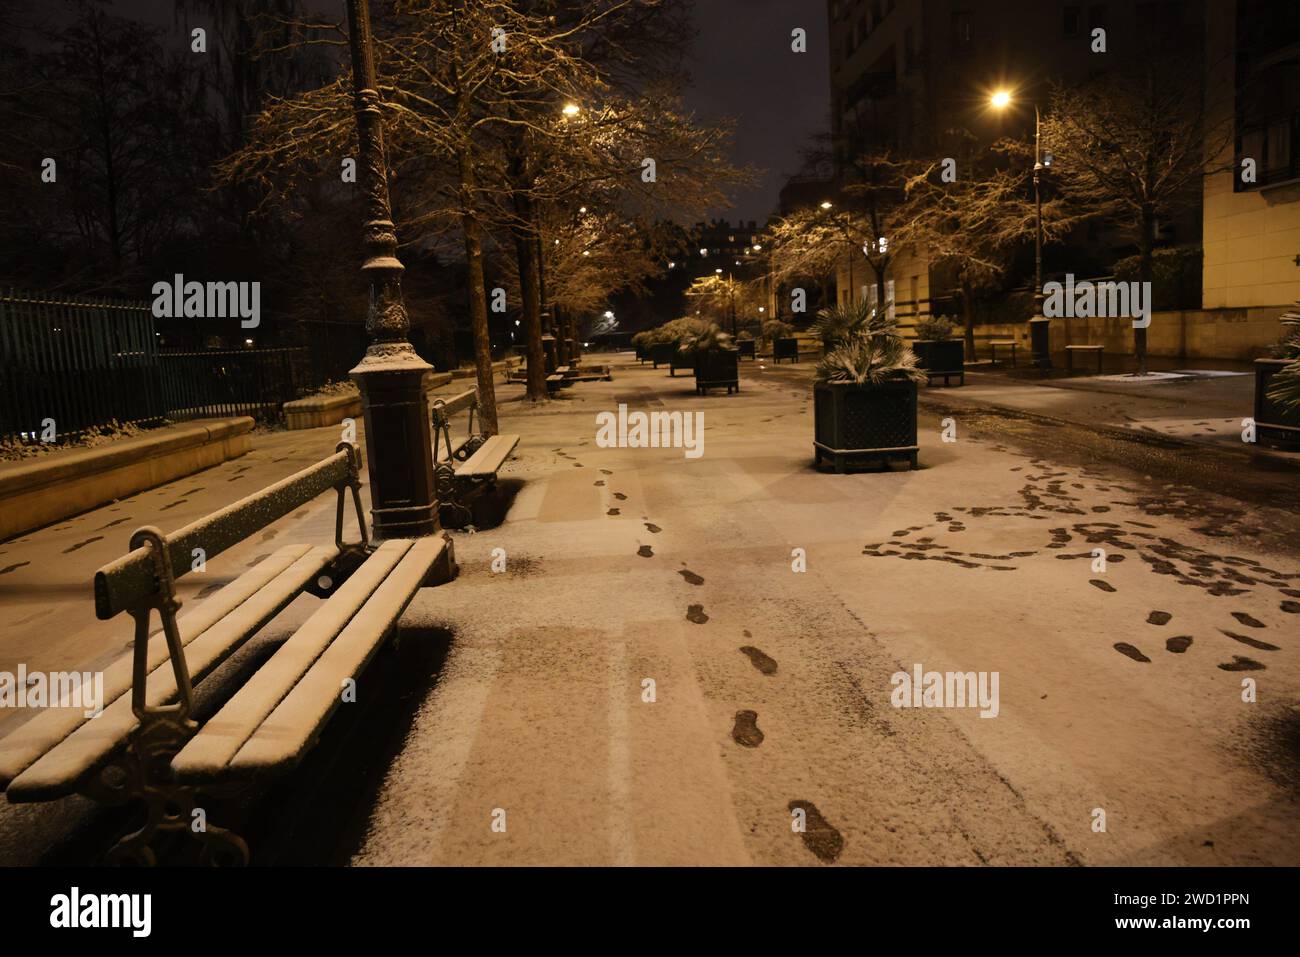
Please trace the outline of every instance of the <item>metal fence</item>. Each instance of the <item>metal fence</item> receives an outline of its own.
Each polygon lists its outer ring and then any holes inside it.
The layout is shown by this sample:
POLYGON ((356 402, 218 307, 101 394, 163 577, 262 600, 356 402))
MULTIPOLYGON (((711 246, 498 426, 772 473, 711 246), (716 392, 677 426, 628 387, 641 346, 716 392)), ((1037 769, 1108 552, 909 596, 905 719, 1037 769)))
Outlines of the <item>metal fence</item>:
POLYGON ((283 403, 320 384, 327 375, 308 347, 172 352, 160 349, 149 303, 26 294, 0 291, 0 442, 36 443, 51 438, 62 443, 113 424, 147 426, 208 416, 249 415, 264 419, 280 418, 283 403))
POLYGON ((160 421, 164 414, 161 390, 157 374, 157 345, 149 303, 20 294, 0 291, 0 440, 35 441, 52 431, 60 440, 112 422, 145 423, 160 421))
POLYGON ((262 419, 279 418, 284 403, 298 397, 300 391, 317 385, 312 370, 311 356, 308 347, 278 348, 191 352, 160 352, 158 356, 164 406, 167 418, 176 421, 215 416, 249 415, 262 419))

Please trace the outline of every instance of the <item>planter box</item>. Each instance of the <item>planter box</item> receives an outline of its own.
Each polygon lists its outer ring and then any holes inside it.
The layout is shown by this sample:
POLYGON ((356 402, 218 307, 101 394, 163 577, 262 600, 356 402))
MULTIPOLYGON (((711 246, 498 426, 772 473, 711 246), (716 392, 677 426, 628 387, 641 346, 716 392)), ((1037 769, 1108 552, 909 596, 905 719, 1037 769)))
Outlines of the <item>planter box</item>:
POLYGON ((670 361, 670 376, 675 377, 676 370, 694 370, 695 362, 694 354, 682 354, 676 343, 674 346, 674 351, 670 361))
POLYGON ((650 353, 648 349, 642 346, 638 345, 634 347, 635 351, 635 357, 638 362, 642 363, 650 358, 650 353))
POLYGON ((340 423, 345 418, 360 418, 363 410, 362 397, 356 393, 345 393, 331 396, 313 396, 284 403, 283 409, 287 430, 297 430, 317 428, 340 423))
POLYGON ((756 360, 756 341, 752 340, 738 340, 737 343, 739 357, 747 357, 752 360, 756 360))
POLYGON ((657 369, 660 364, 671 365, 677 350, 677 345, 675 342, 652 345, 649 350, 649 355, 653 363, 653 368, 657 369))
POLYGON ((1254 417, 1257 429, 1257 438, 1260 443, 1284 449, 1300 450, 1300 408, 1287 411, 1267 398, 1266 394, 1273 376, 1292 363, 1288 360, 1278 359, 1257 359, 1254 364, 1255 376, 1254 417))
POLYGON ((695 356, 694 369, 696 381, 696 393, 707 394, 708 389, 726 387, 728 394, 739 391, 738 369, 739 351, 734 349, 715 349, 695 356))
POLYGON ((799 359, 798 340, 794 337, 789 338, 778 338, 773 340, 773 360, 778 363, 783 359, 788 359, 797 363, 799 359))
POLYGON ((893 460, 906 459, 912 468, 917 467, 917 384, 907 379, 877 386, 829 383, 814 385, 815 436, 814 448, 816 465, 826 456, 833 461, 836 472, 844 472, 850 464, 877 463, 883 467, 893 460))
POLYGON ((926 371, 931 381, 935 376, 942 376, 946 387, 950 376, 960 376, 960 384, 964 385, 964 342, 958 338, 945 340, 915 340, 911 346, 918 359, 919 366, 926 371))

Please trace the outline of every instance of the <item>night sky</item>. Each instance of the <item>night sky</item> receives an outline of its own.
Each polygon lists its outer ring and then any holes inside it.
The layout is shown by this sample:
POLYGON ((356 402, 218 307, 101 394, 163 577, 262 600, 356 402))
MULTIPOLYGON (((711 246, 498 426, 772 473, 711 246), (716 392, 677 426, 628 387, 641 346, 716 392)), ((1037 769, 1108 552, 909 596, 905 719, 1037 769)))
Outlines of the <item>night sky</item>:
MULTIPOLYGON (((732 159, 740 165, 749 164, 763 171, 759 185, 737 194, 735 209, 717 211, 718 217, 763 223, 776 209, 779 190, 787 177, 801 169, 800 151, 813 135, 829 128, 829 86, 826 11, 824 0, 696 0, 695 18, 698 35, 690 60, 691 85, 686 91, 686 106, 703 118, 734 117, 738 123, 732 159), (790 50, 791 32, 797 26, 807 31, 807 53, 795 54, 790 50)), ((118 14, 169 28, 177 24, 171 0, 117 0, 112 6, 118 14)), ((313 12, 343 16, 343 0, 306 0, 306 7, 313 12)), ((176 42, 184 40, 178 28, 176 42)), ((203 18, 190 14, 196 24, 203 18)))
POLYGON ((800 151, 814 134, 829 129, 829 75, 825 3, 820 0, 697 0, 695 19, 699 34, 691 61, 692 87, 687 93, 687 105, 703 117, 730 116, 738 120, 733 159, 740 164, 750 164, 766 171, 759 185, 736 196, 736 209, 720 213, 732 219, 764 221, 775 211, 779 190, 788 176, 800 170, 800 151), (792 54, 790 33, 797 26, 808 31, 807 54, 792 54))

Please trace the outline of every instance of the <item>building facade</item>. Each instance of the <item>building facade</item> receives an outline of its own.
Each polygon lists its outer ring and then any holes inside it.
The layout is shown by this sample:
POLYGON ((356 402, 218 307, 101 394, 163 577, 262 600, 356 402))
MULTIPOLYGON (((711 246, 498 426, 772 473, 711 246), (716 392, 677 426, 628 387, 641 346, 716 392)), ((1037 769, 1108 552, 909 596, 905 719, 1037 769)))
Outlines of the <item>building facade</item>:
POLYGON ((1233 141, 1217 156, 1209 157, 1215 171, 1205 178, 1203 195, 1204 249, 1202 294, 1204 309, 1251 310, 1244 322, 1268 321, 1280 308, 1300 299, 1300 5, 1293 0, 1213 0, 1207 7, 1206 117, 1233 122, 1233 141))

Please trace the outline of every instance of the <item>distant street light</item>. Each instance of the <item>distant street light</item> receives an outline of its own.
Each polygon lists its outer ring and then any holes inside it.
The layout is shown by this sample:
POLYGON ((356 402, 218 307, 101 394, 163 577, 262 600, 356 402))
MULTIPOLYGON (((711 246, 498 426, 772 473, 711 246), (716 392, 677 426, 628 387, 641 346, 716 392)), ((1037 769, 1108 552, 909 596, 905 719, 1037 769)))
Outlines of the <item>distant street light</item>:
POLYGON ((580 106, 575 103, 570 102, 564 106, 562 112, 567 117, 577 116, 581 111, 580 106))
MULTIPOLYGON (((1035 102, 1035 163, 1033 169, 1033 179, 1036 209, 1035 280, 1034 291, 1034 314, 1029 321, 1030 326, 1031 344, 1035 366, 1045 373, 1051 369, 1050 346, 1050 320, 1043 316, 1042 251, 1043 236, 1040 173, 1048 164, 1044 163, 1040 147, 1040 114, 1037 102, 1035 102)), ((990 100, 992 106, 998 110, 1005 109, 1012 101, 1011 94, 1003 89, 993 93, 990 100)))
POLYGON ((708 248, 702 248, 699 250, 701 257, 707 257, 708 253, 708 248))
POLYGON ((820 208, 824 210, 828 210, 833 207, 833 203, 828 200, 824 201, 820 204, 820 208))

